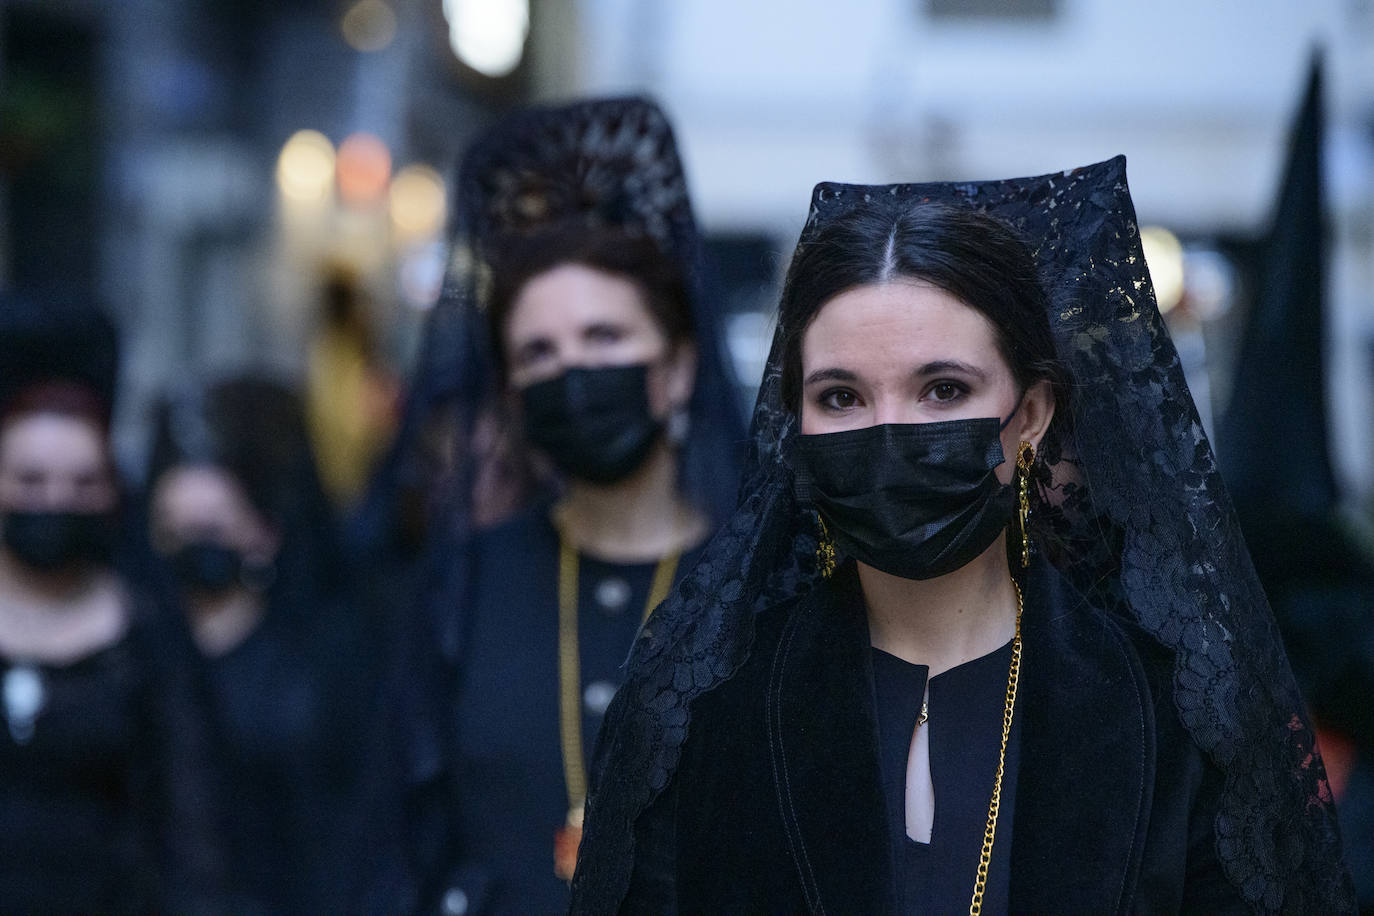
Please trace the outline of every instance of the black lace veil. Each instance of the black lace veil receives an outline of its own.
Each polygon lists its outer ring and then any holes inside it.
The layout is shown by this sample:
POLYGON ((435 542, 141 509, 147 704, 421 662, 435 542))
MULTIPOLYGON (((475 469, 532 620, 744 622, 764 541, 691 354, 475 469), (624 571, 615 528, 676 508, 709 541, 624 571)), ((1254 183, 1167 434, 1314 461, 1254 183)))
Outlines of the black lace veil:
POLYGON ((554 227, 606 227, 651 239, 680 269, 692 300, 698 359, 696 385, 688 408, 690 432, 680 453, 682 486, 687 497, 717 523, 733 508, 734 486, 744 442, 744 425, 732 400, 734 388, 717 328, 718 318, 702 281, 700 242, 683 170, 669 122, 656 104, 640 98, 615 98, 517 111, 481 137, 463 158, 455 191, 453 249, 441 296, 430 316, 401 430, 353 529, 366 545, 398 540, 420 543, 457 536, 506 516, 542 490, 503 398, 485 311, 485 297, 490 287, 489 262, 503 244, 554 227))
MULTIPOLYGON (((861 186, 827 183, 816 186, 799 248, 834 217, 858 207, 895 211, 928 202, 978 208, 1012 225, 1032 244, 1050 304, 1056 348, 1073 378, 1071 421, 1043 443, 1036 479, 1036 542, 1071 584, 1109 612, 1138 624, 1175 653, 1174 690, 1179 716, 1194 740, 1226 775, 1216 826, 1218 855, 1228 877, 1254 909, 1322 913, 1351 906, 1339 867, 1339 839, 1324 769, 1265 596, 1260 589, 1175 351, 1157 308, 1144 261, 1122 158, 1046 176, 985 182, 861 186)), ((631 878, 634 820, 668 784, 686 737, 692 700, 731 677, 750 652, 755 613, 812 586, 817 576, 814 517, 797 504, 786 458, 795 424, 780 395, 782 327, 778 328, 753 417, 751 447, 738 509, 693 571, 649 620, 632 654, 630 679, 607 713, 574 892, 575 910, 613 913, 631 878)))

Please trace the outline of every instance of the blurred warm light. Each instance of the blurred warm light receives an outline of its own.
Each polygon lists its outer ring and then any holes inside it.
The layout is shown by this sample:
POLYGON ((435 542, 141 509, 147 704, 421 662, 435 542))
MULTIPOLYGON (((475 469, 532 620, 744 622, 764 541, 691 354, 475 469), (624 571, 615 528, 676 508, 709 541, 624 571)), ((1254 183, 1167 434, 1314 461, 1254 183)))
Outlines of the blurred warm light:
POLYGON ((385 192, 390 178, 391 162, 390 153, 383 141, 370 133, 358 132, 347 137, 340 145, 337 158, 337 176, 340 195, 349 204, 366 204, 380 199, 385 192))
POLYGON ((396 36, 397 20, 392 8, 382 0, 360 0, 346 11, 340 23, 341 32, 348 44, 356 50, 363 52, 379 51, 389 46, 396 36))
POLYGON ((280 190, 288 198, 304 201, 318 201, 327 198, 335 173, 336 158, 334 149, 329 139, 319 132, 311 130, 301 130, 291 136, 283 147, 278 159, 277 179, 280 190))
POLYGON ((529 0, 443 0, 443 11, 449 26, 450 46, 461 61, 484 75, 495 78, 506 76, 516 68, 521 60, 529 27, 529 0))
POLYGON ((427 165, 413 164, 400 170, 390 185, 390 216, 399 233, 412 238, 426 238, 440 235, 446 222, 446 193, 443 179, 437 171, 427 165))
POLYGON ((1183 251, 1182 245, 1173 233, 1163 227, 1147 226, 1140 229, 1141 240, 1146 262, 1161 313, 1166 314, 1180 303, 1184 292, 1183 251))

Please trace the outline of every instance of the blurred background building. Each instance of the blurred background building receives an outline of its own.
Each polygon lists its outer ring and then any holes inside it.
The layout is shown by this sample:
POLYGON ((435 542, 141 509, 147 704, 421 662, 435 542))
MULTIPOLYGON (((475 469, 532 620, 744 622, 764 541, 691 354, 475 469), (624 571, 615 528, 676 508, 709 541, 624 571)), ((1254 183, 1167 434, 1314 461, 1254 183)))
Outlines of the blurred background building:
MULTIPOLYGON (((372 427, 319 433, 374 455, 444 268, 449 172, 468 139, 511 105, 583 94, 641 92, 656 95, 676 122, 743 380, 754 382, 764 355, 775 280, 803 222, 810 186, 821 179, 867 182, 993 177, 1047 172, 1126 153, 1141 223, 1151 226, 1152 268, 1184 355, 1206 420, 1223 408, 1255 271, 1236 253, 1269 228, 1288 138, 1314 48, 1324 48, 1329 239, 1326 387, 1336 478, 1352 506, 1374 494, 1374 145, 1374 0, 1113 3, 1106 0, 687 0, 673 3, 609 0, 4 0, 0 5, 0 285, 61 282, 85 287, 120 318, 128 348, 117 440, 127 466, 140 467, 151 398, 184 376, 262 369, 310 385, 330 366, 365 396, 372 427), (339 321, 340 282, 350 283, 348 321, 339 321)), ((362 472, 345 466, 328 472, 345 503, 362 472)), ((327 397, 315 397, 317 427, 341 412, 327 397)))

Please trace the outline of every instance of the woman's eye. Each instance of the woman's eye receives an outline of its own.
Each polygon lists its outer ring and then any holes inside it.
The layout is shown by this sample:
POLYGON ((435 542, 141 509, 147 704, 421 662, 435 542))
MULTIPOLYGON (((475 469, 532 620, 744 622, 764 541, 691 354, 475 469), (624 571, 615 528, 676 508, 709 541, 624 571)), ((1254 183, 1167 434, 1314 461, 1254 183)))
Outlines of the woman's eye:
POLYGON ((534 342, 522 346, 517 350, 516 357, 514 361, 515 365, 522 368, 535 365, 552 357, 554 353, 553 346, 545 342, 534 342))
POLYGON ((47 477, 46 473, 40 470, 30 469, 23 469, 16 475, 18 484, 24 487, 37 488, 45 485, 47 477))
POLYGON ((834 410, 847 410, 856 406, 859 402, 857 395, 853 392, 846 389, 832 389, 823 393, 819 399, 821 405, 834 410))
POLYGON ((585 334, 586 338, 590 341, 601 344, 614 344, 623 339, 625 333, 619 328, 606 325, 599 325, 588 329, 585 334))
POLYGON ((952 382, 938 382, 929 389, 929 397, 938 402, 946 402, 955 400, 965 393, 962 386, 952 382))

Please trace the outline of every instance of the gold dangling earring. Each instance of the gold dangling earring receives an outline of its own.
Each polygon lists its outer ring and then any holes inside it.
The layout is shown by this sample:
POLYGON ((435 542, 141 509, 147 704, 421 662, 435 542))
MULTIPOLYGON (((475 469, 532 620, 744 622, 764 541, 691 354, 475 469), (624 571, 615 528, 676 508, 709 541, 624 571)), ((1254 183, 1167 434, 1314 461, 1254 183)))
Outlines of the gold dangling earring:
POLYGON ((1030 542, 1028 530, 1028 521, 1030 513, 1029 488, 1030 473, 1035 456, 1034 448, 1029 442, 1022 440, 1019 445, 1016 462, 1018 485, 1018 512, 1022 542, 1021 567, 1028 568, 1030 557, 1030 542))
POLYGON ((817 522, 819 527, 818 544, 816 553, 818 570, 823 578, 830 578, 834 571, 836 563, 836 552, 833 540, 830 537, 822 517, 817 513, 817 522))

